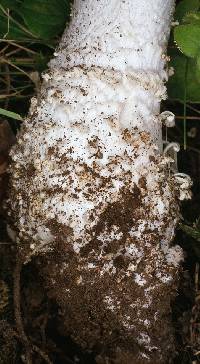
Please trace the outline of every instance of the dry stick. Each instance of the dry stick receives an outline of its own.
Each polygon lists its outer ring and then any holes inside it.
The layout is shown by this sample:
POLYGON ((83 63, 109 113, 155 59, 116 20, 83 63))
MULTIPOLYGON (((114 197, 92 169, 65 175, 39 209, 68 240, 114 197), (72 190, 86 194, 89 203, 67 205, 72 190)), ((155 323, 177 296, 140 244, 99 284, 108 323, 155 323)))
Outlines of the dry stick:
POLYGON ((0 242, 0 245, 10 245, 12 243, 4 243, 0 242))
MULTIPOLYGON (((5 52, 6 48, 7 50, 9 46, 9 44, 6 44, 2 50, 0 50, 0 54, 5 52)), ((3 41, 2 39, 1 42, 3 41)))
POLYGON ((7 58, 14 54, 15 54, 21 51, 21 49, 19 48, 15 49, 13 49, 13 50, 5 54, 6 59, 7 58))
POLYGON ((194 111, 199 114, 200 114, 200 110, 199 110, 196 108, 188 104, 186 104, 187 108, 188 108, 194 111))
MULTIPOLYGON (((5 83, 3 84, 7 85, 7 83, 5 79, 1 77, 0 78, 0 82, 5 83)), ((11 84, 10 87, 12 90, 15 89, 11 84)), ((6 75, 6 72, 5 72, 2 74, 6 75)), ((4 91, 3 89, 2 93, 4 91)), ((9 73, 10 73, 10 72, 9 71, 9 73)))
POLYGON ((36 54, 38 53, 26 47, 14 42, 14 41, 5 39, 0 41, 3 42, 3 41, 8 43, 19 48, 28 52, 29 53, 36 54))
POLYGON ((19 94, 19 90, 18 92, 15 92, 11 94, 6 94, 0 95, 0 99, 10 98, 11 97, 15 96, 19 94))
MULTIPOLYGON (((186 119, 196 120, 200 120, 200 117, 196 116, 186 116, 186 119)), ((176 116, 177 119, 184 119, 184 116, 176 116)))
POLYGON ((33 364, 32 359, 32 352, 34 351, 40 355, 46 362, 48 364, 53 364, 50 360, 47 354, 45 353, 39 348, 35 345, 30 343, 28 338, 24 330, 24 327, 22 319, 21 308, 21 292, 20 294, 21 288, 20 290, 21 284, 21 274, 23 263, 22 258, 18 255, 17 254, 16 261, 16 265, 14 271, 14 289, 13 287, 14 295, 14 306, 15 320, 19 337, 17 337, 21 340, 25 347, 26 351, 26 364, 33 364))
MULTIPOLYGON (((18 24, 18 27, 26 33, 30 35, 33 38, 38 38, 26 28, 20 23, 10 16, 10 15, 9 11, 7 11, 2 7, 4 6, 0 5, 0 8, 5 15, 8 16, 8 19, 13 21, 13 24, 14 22, 17 26, 18 24)), ((9 22, 8 23, 9 25, 9 22)))
POLYGON ((6 63, 10 65, 19 71, 24 74, 28 77, 30 78, 29 74, 19 67, 14 64, 8 60, 2 57, 2 63, 6 63))
MULTIPOLYGON (((5 75, 7 88, 6 86, 6 92, 9 96, 11 87, 10 72, 9 67, 6 63, 5 65, 6 73, 5 75)), ((9 98, 10 97, 6 98, 4 104, 4 108, 7 109, 9 104, 9 98)))
POLYGON ((51 364, 53 364, 51 360, 49 358, 47 354, 45 353, 39 348, 33 344, 32 346, 33 350, 41 356, 46 362, 46 363, 51 364))
MULTIPOLYGON (((194 147, 188 146, 187 145, 188 150, 194 151, 195 152, 200 153, 200 149, 194 147)), ((179 145, 183 146, 183 144, 181 144, 179 145)))

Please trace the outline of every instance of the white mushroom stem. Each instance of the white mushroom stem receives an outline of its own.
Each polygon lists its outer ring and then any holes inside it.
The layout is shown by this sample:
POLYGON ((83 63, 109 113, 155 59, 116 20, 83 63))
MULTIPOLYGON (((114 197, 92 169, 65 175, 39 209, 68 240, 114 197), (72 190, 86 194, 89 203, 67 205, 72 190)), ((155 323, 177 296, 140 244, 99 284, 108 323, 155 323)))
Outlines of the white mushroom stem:
MULTIPOLYGON (((167 72, 163 69, 166 62, 166 48, 174 4, 174 0, 158 0, 154 1, 136 0, 121 1, 117 0, 84 1, 76 0, 71 23, 64 33, 59 47, 55 54, 55 59, 51 61, 50 66, 52 70, 58 70, 61 75, 66 68, 76 67, 76 72, 81 72, 78 66, 94 69, 107 70, 107 76, 114 93, 119 81, 121 87, 118 96, 113 99, 113 106, 118 115, 120 126, 128 129, 136 127, 149 132, 156 143, 161 149, 161 124, 158 119, 161 98, 165 98, 166 89, 162 82, 167 79, 167 72), (118 81, 113 79, 113 75, 117 76, 118 81)), ((97 92, 95 104, 102 103, 97 92)), ((103 86, 102 82, 98 82, 97 87, 103 86)), ((105 92, 108 85, 104 84, 105 92)), ((109 98, 114 96, 113 92, 109 98)))
POLYGON ((19 251, 27 262, 32 256, 45 254, 46 262, 40 268, 52 294, 62 307, 68 306, 65 314, 66 326, 80 344, 87 347, 101 346, 102 352, 114 355, 118 352, 118 363, 164 363, 172 349, 170 314, 170 301, 175 295, 179 264, 182 259, 181 247, 170 247, 179 215, 178 201, 180 178, 169 176, 168 166, 169 158, 162 154, 162 116, 159 115, 161 99, 167 97, 164 83, 167 79, 165 68, 167 43, 174 4, 174 0, 76 0, 71 24, 66 30, 50 64, 50 70, 44 75, 40 101, 33 98, 29 114, 18 136, 18 141, 11 154, 12 160, 10 171, 10 197, 8 204, 19 244, 19 251), (114 342, 110 353, 110 343, 114 342))

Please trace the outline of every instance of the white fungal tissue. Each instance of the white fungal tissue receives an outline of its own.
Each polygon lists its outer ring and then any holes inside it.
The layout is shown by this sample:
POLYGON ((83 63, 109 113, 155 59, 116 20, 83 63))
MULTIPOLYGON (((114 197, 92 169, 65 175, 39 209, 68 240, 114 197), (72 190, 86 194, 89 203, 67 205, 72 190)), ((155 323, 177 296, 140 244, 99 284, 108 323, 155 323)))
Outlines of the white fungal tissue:
MULTIPOLYGON (((95 302, 97 290, 104 310, 108 310, 119 323, 119 330, 133 338, 133 332, 139 332, 135 339, 142 348, 140 357, 148 361, 154 351, 158 350, 162 358, 163 346, 158 342, 155 346, 155 335, 151 337, 150 331, 159 333, 158 322, 170 312, 170 295, 174 294, 179 266, 184 257, 180 246, 172 246, 174 231, 179 218, 179 199, 190 198, 191 181, 186 175, 170 172, 170 165, 173 161, 168 152, 172 148, 178 148, 176 143, 168 144, 162 156, 162 122, 168 127, 174 126, 174 115, 167 110, 160 115, 160 101, 166 97, 165 81, 168 75, 164 68, 166 60, 165 53, 173 8, 173 0, 111 0, 76 0, 71 24, 64 34, 48 72, 44 74, 40 98, 33 98, 29 114, 18 135, 18 142, 11 150, 10 183, 10 196, 7 202, 12 228, 16 233, 20 251, 26 263, 34 256, 62 249, 64 255, 70 253, 70 260, 56 267, 57 273, 52 279, 54 290, 60 278, 74 274, 72 281, 58 288, 74 308, 84 298, 82 288, 87 286, 95 302)), ((84 331, 78 333, 87 342, 84 331)), ((91 325, 88 318, 85 323, 91 325)), ((95 329, 92 322, 90 329, 95 329)))

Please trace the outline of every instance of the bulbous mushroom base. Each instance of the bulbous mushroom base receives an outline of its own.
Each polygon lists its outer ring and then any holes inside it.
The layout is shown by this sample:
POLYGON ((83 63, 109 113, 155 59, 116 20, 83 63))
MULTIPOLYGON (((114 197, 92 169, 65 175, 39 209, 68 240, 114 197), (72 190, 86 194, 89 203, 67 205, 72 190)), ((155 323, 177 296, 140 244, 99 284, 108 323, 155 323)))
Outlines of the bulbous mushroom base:
POLYGON ((38 258, 38 266, 48 291, 49 297, 55 300, 61 308, 63 323, 66 334, 71 336, 81 347, 98 353, 97 358, 97 363, 120 364, 169 363, 174 353, 173 331, 171 317, 171 302, 176 294, 179 271, 179 262, 182 257, 182 252, 180 246, 170 247, 166 243, 166 239, 177 220, 178 205, 169 183, 164 179, 160 182, 155 203, 155 196, 151 199, 143 179, 131 191, 127 189, 122 191, 117 201, 110 203, 100 216, 98 223, 94 229, 93 238, 81 248, 78 254, 61 242, 57 242, 57 246, 54 251, 38 258), (158 215, 153 215, 153 210, 156 204, 164 198, 167 188, 170 199, 164 218, 160 222, 158 215), (147 201, 149 196, 149 205, 147 201))

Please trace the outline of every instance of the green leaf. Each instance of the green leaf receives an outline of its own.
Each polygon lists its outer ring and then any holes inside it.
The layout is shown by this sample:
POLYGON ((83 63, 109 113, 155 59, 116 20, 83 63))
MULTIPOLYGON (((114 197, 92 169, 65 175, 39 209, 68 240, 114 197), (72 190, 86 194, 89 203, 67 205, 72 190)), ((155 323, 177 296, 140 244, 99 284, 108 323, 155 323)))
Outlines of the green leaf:
POLYGON ((23 40, 27 39, 27 36, 25 32, 24 32, 17 26, 11 21, 8 23, 7 19, 3 16, 2 15, 0 10, 0 38, 2 39, 19 40, 23 40))
POLYGON ((4 39, 17 40, 22 40, 20 41, 26 40, 31 38, 31 34, 27 33, 25 27, 24 29, 24 24, 22 18, 22 24, 18 23, 10 14, 10 11, 8 14, 8 10, 7 8, 2 6, 2 3, 0 3, 0 38, 4 39))
POLYGON ((0 108, 0 114, 11 118, 14 119, 22 121, 22 117, 18 114, 7 110, 5 109, 0 108))
POLYGON ((199 242, 200 242, 200 231, 193 227, 187 225, 181 224, 180 226, 183 231, 193 238, 199 242))
POLYGON ((200 50, 200 26, 196 25, 180 25, 182 26, 177 26, 174 30, 174 37, 175 41, 182 52, 186 55, 190 57, 196 57, 198 54, 200 50))
POLYGON ((177 5, 175 13, 175 20, 181 21, 184 16, 189 12, 193 11, 197 11, 199 9, 200 5, 200 1, 198 0, 183 0, 177 5))
POLYGON ((20 2, 21 1, 15 0, 1 0, 1 6, 5 9, 13 10, 17 10, 19 6, 20 2))
POLYGON ((189 14, 188 12, 185 16, 184 15, 183 22, 187 24, 199 25, 200 27, 200 12, 191 12, 189 14))
POLYGON ((169 78, 168 87, 168 95, 171 100, 178 100, 184 103, 185 87, 186 89, 186 102, 192 102, 196 103, 200 102, 200 75, 196 60, 194 59, 189 59, 183 55, 178 55, 173 57, 171 62, 169 66, 174 67, 174 75, 169 78), (187 61, 188 63, 187 76, 185 81, 186 65, 187 61))
POLYGON ((39 38, 48 39, 54 37, 60 33, 64 28, 68 14, 69 16, 70 8, 69 2, 62 0, 50 0, 52 1, 46 0, 24 0, 20 7, 20 12, 23 17, 24 21, 28 27, 31 32, 39 38))
POLYGON ((200 77, 200 55, 199 56, 198 55, 196 59, 197 65, 198 72, 197 70, 198 73, 199 71, 199 79, 200 77))

